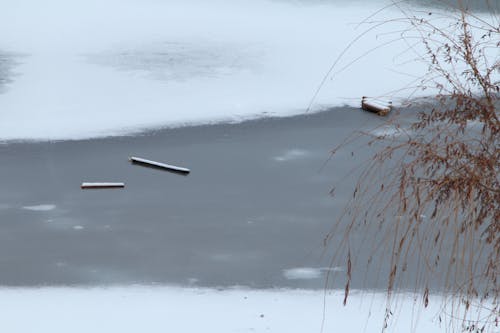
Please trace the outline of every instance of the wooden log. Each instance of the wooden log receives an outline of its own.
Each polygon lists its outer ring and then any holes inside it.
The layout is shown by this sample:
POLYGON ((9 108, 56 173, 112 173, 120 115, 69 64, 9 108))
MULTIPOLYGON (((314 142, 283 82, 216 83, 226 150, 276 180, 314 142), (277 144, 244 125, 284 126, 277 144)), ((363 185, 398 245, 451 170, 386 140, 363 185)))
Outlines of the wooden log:
POLYGON ((107 189, 124 188, 125 184, 121 182, 116 183, 108 182, 83 182, 81 185, 81 189, 107 189))
POLYGON ((129 161, 133 163, 133 164, 137 164, 143 166, 162 170, 181 174, 186 175, 190 173, 190 169, 185 168, 158 162, 137 157, 129 157, 129 161))
POLYGON ((392 109, 392 102, 389 102, 387 106, 379 105, 376 103, 371 102, 367 102, 365 96, 363 96, 362 99, 361 103, 361 107, 363 110, 375 113, 380 116, 386 116, 392 109))

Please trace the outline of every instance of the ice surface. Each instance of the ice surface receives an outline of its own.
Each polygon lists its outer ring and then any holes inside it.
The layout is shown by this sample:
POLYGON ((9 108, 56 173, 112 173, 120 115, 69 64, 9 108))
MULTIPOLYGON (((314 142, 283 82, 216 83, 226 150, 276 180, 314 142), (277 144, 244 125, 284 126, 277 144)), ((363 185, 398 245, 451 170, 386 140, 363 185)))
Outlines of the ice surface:
POLYGON ((284 162, 292 160, 299 159, 307 155, 307 151, 300 149, 291 149, 282 153, 281 155, 274 157, 274 161, 275 160, 279 162, 284 162))
MULTIPOLYGON (((16 70, 18 74, 5 93, 0 95, 0 139, 74 139, 132 133, 148 128, 220 121, 233 121, 270 115, 282 116, 304 112, 322 79, 334 61, 350 42, 367 27, 359 23, 382 6, 383 2, 330 2, 195 0, 102 1, 21 0, 0 4, 0 49, 24 56, 16 70)), ((408 48, 404 42, 396 42, 385 48, 372 49, 395 36, 385 38, 383 33, 399 27, 393 25, 378 29, 360 39, 344 56, 315 100, 313 110, 329 106, 349 104, 358 106, 363 95, 393 98, 392 90, 399 90, 414 79, 413 74, 426 67, 412 61, 414 55, 401 52, 408 48), (367 56, 349 65, 356 57, 369 51, 367 56)), ((388 19, 401 13, 389 10, 377 19, 388 19)))
POLYGON ((301 268, 297 268, 287 269, 283 271, 283 275, 288 279, 292 280, 303 279, 316 279, 322 277, 322 274, 321 269, 315 268, 310 268, 305 267, 301 268))
MULTIPOLYGON (((305 112, 320 83, 325 78, 324 84, 312 104, 312 111, 339 105, 359 106, 361 96, 394 101, 396 105, 401 98, 432 93, 415 91, 415 86, 428 67, 418 59, 425 51, 422 45, 403 40, 398 32, 407 27, 395 20, 403 15, 391 7, 371 17, 389 1, 350 1, 192 0, 136 0, 118 1, 78 0, 69 2, 61 0, 20 0, 0 4, 0 50, 3 54, 20 55, 14 76, 2 69, 2 58, 0 54, 0 79, 8 88, 0 96, 0 139, 74 139, 135 133, 144 129, 223 121, 233 122, 267 115, 283 116, 305 112), (341 54, 341 60, 328 72, 341 54), (383 20, 391 24, 376 25, 383 20)), ((493 60, 498 50, 490 50, 493 60)))
POLYGON ((41 205, 27 206, 23 206, 22 208, 26 210, 37 211, 50 211, 56 208, 56 205, 52 204, 39 204, 41 205))
MULTIPOLYGON (((320 332, 325 314, 324 332, 380 332, 385 309, 385 296, 381 294, 361 294, 353 292, 346 307, 342 306, 343 292, 333 292, 294 290, 255 290, 239 289, 221 290, 166 287, 124 287, 82 289, 70 288, 14 289, 0 289, 0 309, 2 313, 0 328, 1 332, 71 332, 75 333, 102 332, 187 332, 285 332, 289 333, 320 332)), ((400 295, 396 297, 402 312, 397 313, 387 332, 436 332, 445 330, 439 323, 437 312, 442 304, 440 298, 431 298, 429 307, 425 310, 415 304, 413 295, 400 295)), ((442 313, 443 322, 449 319, 442 313)))
POLYGON ((385 125, 370 131, 370 134, 379 137, 395 137, 403 135, 410 135, 411 131, 409 128, 406 128, 398 127, 394 125, 385 125))
POLYGON ((324 267, 320 268, 304 267, 299 267, 287 269, 283 270, 283 275, 286 279, 291 280, 305 280, 323 278, 330 272, 340 272, 344 271, 344 268, 340 266, 335 266, 333 267, 324 267))

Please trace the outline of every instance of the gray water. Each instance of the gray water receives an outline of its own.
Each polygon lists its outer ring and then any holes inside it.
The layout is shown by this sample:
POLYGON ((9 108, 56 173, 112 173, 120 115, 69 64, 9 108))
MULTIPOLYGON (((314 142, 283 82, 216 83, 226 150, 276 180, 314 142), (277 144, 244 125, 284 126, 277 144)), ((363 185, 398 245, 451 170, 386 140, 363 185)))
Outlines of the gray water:
POLYGON ((363 0, 354 0, 350 1, 344 0, 274 0, 285 2, 311 5, 312 4, 328 4, 341 5, 345 3, 354 3, 361 4, 365 2, 374 3, 380 3, 381 7, 391 5, 391 4, 404 5, 405 3, 419 7, 428 9, 439 8, 441 9, 446 8, 462 8, 473 11, 480 12, 485 12, 498 13, 500 10, 500 1, 496 0, 407 0, 404 2, 400 1, 382 0, 369 1, 363 0))
MULTIPOLYGON (((383 121, 377 116, 352 108, 338 108, 316 114, 285 118, 269 118, 237 124, 207 125, 147 132, 143 135, 90 140, 34 143, 11 143, 0 146, 0 270, 0 285, 9 286, 112 285, 151 284, 218 287, 245 286, 256 288, 344 288, 346 273, 346 246, 342 245, 343 231, 341 226, 325 246, 324 241, 352 196, 354 183, 358 180, 359 169, 373 151, 363 142, 342 149, 334 159, 328 160, 330 150, 355 131, 372 129, 383 121), (186 167, 193 171, 187 176, 132 165, 127 160, 129 156, 137 156, 186 167), (81 190, 81 182, 125 182, 125 189, 81 190), (334 186, 336 195, 332 197, 329 192, 334 186)), ((380 236, 375 218, 369 218, 372 224, 350 233, 354 275, 351 288, 384 289, 390 270, 388 252, 372 252, 380 236)), ((419 264, 410 260, 401 288, 412 288, 414 276, 422 270, 419 264)), ((438 278, 429 282, 430 289, 441 290, 445 272, 435 272, 438 278)))
MULTIPOLYGON (((332 253, 323 246, 323 240, 352 190, 350 181, 340 181, 359 158, 351 157, 324 165, 334 142, 339 142, 353 130, 378 123, 380 119, 355 109, 336 109, 326 113, 281 119, 266 119, 234 125, 226 124, 165 130, 136 137, 124 137, 94 140, 35 143, 13 143, 0 146, 0 183, 0 285, 17 286, 61 285, 170 284, 213 286, 242 285, 259 288, 286 287, 323 288, 332 253), (192 172, 187 177, 132 165, 126 160, 131 154, 192 168, 192 172), (124 190, 81 190, 78 185, 85 181, 122 181, 127 184, 124 190), (335 200, 328 194, 333 183, 340 183, 338 189, 345 193, 335 200), (293 276, 293 268, 309 268, 313 275, 293 276)), ((377 280, 367 282, 369 288, 383 287, 377 280)), ((345 272, 345 267, 340 266, 333 269, 333 275, 345 272)), ((361 275, 354 285, 360 287, 365 284, 361 275)), ((344 279, 339 279, 334 286, 341 287, 344 279)))

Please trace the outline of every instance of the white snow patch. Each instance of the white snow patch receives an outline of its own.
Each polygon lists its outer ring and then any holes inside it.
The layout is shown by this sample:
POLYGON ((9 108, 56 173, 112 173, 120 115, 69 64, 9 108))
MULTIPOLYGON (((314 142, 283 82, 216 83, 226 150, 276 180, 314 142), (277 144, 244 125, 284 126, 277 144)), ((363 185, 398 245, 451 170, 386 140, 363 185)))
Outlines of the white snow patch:
MULTIPOLYGON (((358 23, 382 7, 384 1, 362 2, 313 1, 309 2, 256 0, 250 1, 216 0, 212 1, 186 0, 145 1, 139 0, 78 0, 69 2, 62 0, 17 0, 0 4, 0 39, 4 49, 27 55, 16 69, 19 74, 0 98, 0 139, 75 139, 132 133, 149 128, 221 121, 238 121, 271 113, 280 116, 303 113, 332 62, 366 26, 356 27, 358 23)), ((334 105, 359 105, 361 95, 381 96, 404 87, 428 67, 413 60, 405 42, 397 40, 385 49, 375 47, 395 38, 389 32, 399 30, 400 25, 383 26, 365 35, 348 51, 315 100, 312 110, 334 105), (369 50, 373 52, 353 64, 349 63, 369 50)), ((371 19, 388 20, 401 16, 401 12, 388 10, 371 19)))
POLYGON ((314 268, 302 267, 300 268, 293 268, 284 270, 283 273, 284 277, 290 280, 309 279, 317 279, 321 277, 322 275, 322 270, 318 268, 314 268))
MULTIPOLYGON (((320 332, 324 315, 324 332, 354 332, 377 333, 381 331, 385 310, 385 294, 363 294, 353 290, 346 306, 342 305, 343 291, 334 292, 295 290, 255 290, 237 289, 223 290, 165 287, 115 287, 110 288, 66 288, 0 289, 0 308, 2 312, 0 332, 31 332, 46 333, 70 332, 74 333, 105 332, 183 332, 188 333, 193 332, 285 332, 289 333, 320 332)), ((438 297, 430 298, 429 308, 423 309, 414 303, 414 299, 421 300, 421 295, 396 295, 400 311, 395 313, 395 320, 391 322, 387 332, 437 332, 443 330, 436 315, 443 300, 438 297)), ((443 315, 443 323, 450 319, 443 315)))
POLYGON ((188 278, 188 283, 191 285, 193 285, 199 282, 199 279, 195 278, 188 278))
POLYGON ((84 182, 81 184, 81 188, 83 189, 102 188, 109 188, 116 187, 118 188, 123 187, 126 185, 122 182, 84 182))
POLYGON ((55 209, 56 207, 56 205, 52 204, 39 204, 41 205, 27 206, 23 206, 22 208, 26 210, 35 211, 50 211, 55 209))
POLYGON ((299 149, 290 149, 281 154, 281 155, 274 157, 274 160, 280 162, 284 162, 288 161, 295 160, 305 157, 307 155, 307 151, 299 149))
POLYGON ((365 102, 370 105, 378 108, 383 109, 390 108, 391 104, 390 102, 383 102, 385 101, 367 99, 366 98, 365 102))
POLYGON ((320 268, 302 267, 292 268, 283 270, 283 275, 286 279, 291 280, 302 280, 315 279, 319 278, 323 276, 323 272, 341 272, 345 270, 344 267, 338 266, 331 267, 324 267, 320 268))
POLYGON ((407 135, 411 132, 410 131, 409 129, 396 126, 392 125, 385 125, 381 127, 376 129, 375 129, 370 132, 371 135, 379 137, 397 137, 403 135, 407 135))

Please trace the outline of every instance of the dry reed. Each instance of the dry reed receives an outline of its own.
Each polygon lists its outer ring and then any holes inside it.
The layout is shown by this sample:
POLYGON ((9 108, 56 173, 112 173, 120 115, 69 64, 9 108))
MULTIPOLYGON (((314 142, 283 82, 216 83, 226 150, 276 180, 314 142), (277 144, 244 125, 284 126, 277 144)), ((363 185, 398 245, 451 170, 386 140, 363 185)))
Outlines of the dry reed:
MULTIPOLYGON (((498 330, 500 317, 498 274, 500 270, 500 114, 499 110, 500 82, 500 23, 498 14, 493 11, 488 15, 478 15, 467 10, 466 3, 459 1, 457 5, 436 13, 411 9, 401 1, 392 4, 402 12, 402 17, 390 22, 406 23, 406 27, 397 33, 408 42, 410 51, 427 64, 427 73, 418 80, 415 89, 433 91, 428 99, 409 102, 409 106, 419 110, 408 128, 401 127, 396 116, 390 119, 389 124, 405 135, 376 135, 369 138, 369 144, 378 149, 362 173, 354 189, 352 198, 346 210, 325 240, 329 240, 336 234, 343 233, 342 241, 336 245, 333 261, 347 263, 344 305, 348 300, 352 276, 360 274, 351 263, 356 249, 352 248, 350 238, 358 232, 372 233, 376 225, 377 235, 368 235, 372 240, 372 253, 365 265, 370 265, 373 256, 388 256, 390 266, 384 278, 388 300, 384 328, 394 311, 391 307, 393 296, 400 288, 409 286, 422 296, 422 306, 428 307, 430 293, 438 291, 428 286, 441 283, 439 292, 449 295, 443 309, 448 315, 450 329, 471 332, 485 332, 498 330), (407 272, 413 264, 412 276, 407 272)), ((335 149, 334 153, 367 134, 349 139, 335 149)), ((378 26, 380 22, 370 21, 378 26)))

